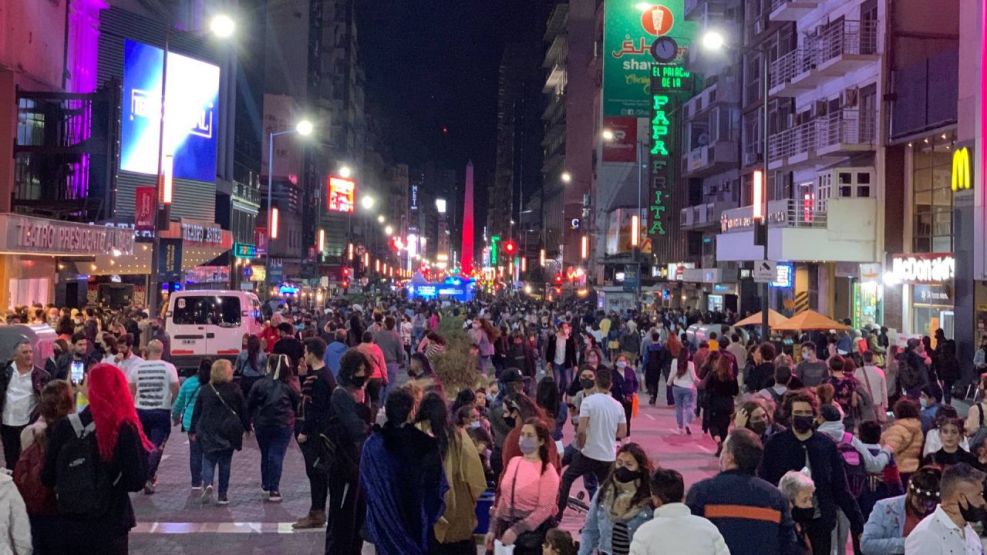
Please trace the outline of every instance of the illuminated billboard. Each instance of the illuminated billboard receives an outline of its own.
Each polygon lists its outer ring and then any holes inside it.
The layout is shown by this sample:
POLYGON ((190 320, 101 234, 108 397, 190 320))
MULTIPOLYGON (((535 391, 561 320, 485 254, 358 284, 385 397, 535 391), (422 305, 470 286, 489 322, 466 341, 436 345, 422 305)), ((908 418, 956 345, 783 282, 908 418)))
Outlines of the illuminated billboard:
POLYGON ((332 211, 350 213, 354 212, 355 198, 355 183, 353 180, 337 177, 329 177, 327 191, 328 209, 332 211))
MULTIPOLYGON (((205 62, 169 52, 165 97, 165 122, 163 155, 173 154, 174 158, 173 175, 178 178, 209 182, 214 181, 216 176, 216 133, 218 121, 219 67, 205 62)), ((161 93, 164 53, 162 49, 128 40, 124 44, 124 67, 121 128, 121 170, 156 176, 158 169, 159 132, 161 93)))

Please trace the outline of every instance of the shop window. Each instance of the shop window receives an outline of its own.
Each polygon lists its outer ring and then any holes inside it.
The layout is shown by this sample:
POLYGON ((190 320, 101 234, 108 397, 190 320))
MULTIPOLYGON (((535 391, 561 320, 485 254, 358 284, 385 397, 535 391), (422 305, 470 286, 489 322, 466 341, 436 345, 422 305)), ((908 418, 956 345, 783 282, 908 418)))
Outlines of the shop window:
POLYGON ((935 145, 924 141, 915 145, 912 152, 913 248, 914 252, 952 252, 952 240, 953 224, 952 220, 953 198, 950 179, 951 173, 951 152, 943 145, 935 145))

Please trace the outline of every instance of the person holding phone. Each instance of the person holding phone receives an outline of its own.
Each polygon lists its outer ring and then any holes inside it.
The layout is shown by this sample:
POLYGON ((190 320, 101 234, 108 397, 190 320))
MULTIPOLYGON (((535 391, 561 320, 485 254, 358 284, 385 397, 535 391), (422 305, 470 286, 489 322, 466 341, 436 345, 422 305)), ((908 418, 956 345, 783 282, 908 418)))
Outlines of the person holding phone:
POLYGON ((88 338, 84 333, 78 332, 73 335, 67 352, 63 354, 56 364, 56 371, 52 378, 66 380, 77 386, 82 383, 86 371, 97 362, 94 353, 90 351, 88 338))

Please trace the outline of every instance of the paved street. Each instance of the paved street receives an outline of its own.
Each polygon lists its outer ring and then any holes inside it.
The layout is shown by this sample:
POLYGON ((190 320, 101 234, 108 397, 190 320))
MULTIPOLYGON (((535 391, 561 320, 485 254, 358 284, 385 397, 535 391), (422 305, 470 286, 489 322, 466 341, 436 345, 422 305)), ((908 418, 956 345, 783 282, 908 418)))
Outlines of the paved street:
MULTIPOLYGON (((246 439, 244 450, 234 454, 229 506, 201 505, 197 494, 191 494, 187 457, 187 438, 176 428, 167 446, 159 477, 158 493, 151 496, 133 495, 139 525, 131 535, 131 553, 154 555, 189 554, 201 555, 204 546, 221 545, 223 550, 236 551, 236 555, 321 552, 325 531, 293 532, 289 524, 308 510, 308 487, 301 455, 296 445, 292 445, 286 458, 281 490, 285 500, 280 505, 263 502, 260 489, 259 452, 252 436, 246 439)), ((717 468, 717 461, 712 455, 716 446, 710 438, 696 435, 691 438, 675 435, 674 414, 671 408, 644 406, 632 424, 631 439, 643 445, 661 465, 679 470, 685 477, 687 485, 713 474, 717 468)), ((576 534, 584 517, 569 510, 562 526, 576 534)), ((368 545, 365 553, 374 552, 368 545)), ((574 491, 582 486, 577 482, 574 491)))

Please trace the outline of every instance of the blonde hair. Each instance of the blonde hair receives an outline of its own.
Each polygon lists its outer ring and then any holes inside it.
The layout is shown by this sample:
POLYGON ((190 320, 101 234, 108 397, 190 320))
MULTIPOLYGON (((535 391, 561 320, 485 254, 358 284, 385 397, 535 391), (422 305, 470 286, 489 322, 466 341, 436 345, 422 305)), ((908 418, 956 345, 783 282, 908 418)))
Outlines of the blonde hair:
POLYGON ((232 364, 227 359, 219 359, 212 363, 210 371, 210 382, 216 384, 230 382, 231 378, 229 374, 229 370, 232 369, 232 364))

